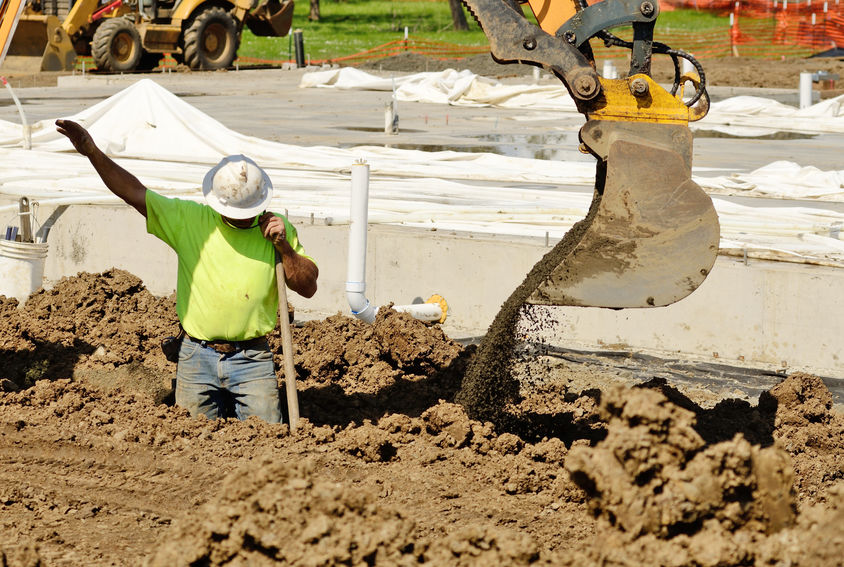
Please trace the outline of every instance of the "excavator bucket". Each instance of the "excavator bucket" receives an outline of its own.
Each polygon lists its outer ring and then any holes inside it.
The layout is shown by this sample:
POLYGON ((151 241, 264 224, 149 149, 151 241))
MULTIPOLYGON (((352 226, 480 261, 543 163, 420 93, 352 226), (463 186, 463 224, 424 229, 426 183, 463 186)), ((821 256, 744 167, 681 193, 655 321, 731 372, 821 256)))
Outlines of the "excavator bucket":
POLYGON ((70 71, 74 69, 76 58, 76 53, 72 44, 58 17, 53 15, 34 14, 24 11, 11 38, 3 67, 4 72, 17 72, 36 73, 42 71, 70 71))
POLYGON ((691 178, 692 138, 688 123, 703 118, 710 109, 703 68, 692 55, 653 40, 653 34, 659 10, 659 0, 462 0, 490 39, 490 51, 496 62, 529 64, 542 68, 561 80, 586 121, 580 132, 581 148, 597 158, 595 194, 587 217, 575 225, 552 250, 533 267, 496 316, 464 378, 457 398, 475 419, 498 421, 500 407, 519 400, 521 388, 531 386, 530 371, 522 377, 508 363, 529 337, 538 310, 530 310, 531 305, 573 306, 620 309, 667 306, 684 298, 701 285, 714 264, 718 253, 720 225, 711 200, 691 178), (629 69, 623 77, 599 77, 590 40, 601 40, 605 46, 629 50, 629 69), (669 91, 651 78, 651 59, 657 53, 673 59, 674 81, 669 91), (620 26, 630 26, 632 31, 625 40, 609 31, 620 26), (520 5, 528 3, 538 26, 526 16, 520 5), (696 71, 682 71, 681 59, 692 65, 696 71), (693 84, 695 92, 686 98, 683 88, 693 84))
POLYGON ((578 239, 564 239, 566 249, 557 251, 556 266, 525 301, 532 304, 621 308, 654 307, 669 305, 687 296, 703 282, 717 258, 719 239, 719 222, 710 198, 691 178, 692 134, 686 125, 635 123, 591 120, 581 130, 581 140, 599 159, 594 202, 589 215, 578 227, 578 239))
POLYGON ((288 34, 292 23, 294 4, 293 0, 260 0, 257 6, 246 15, 245 22, 252 33, 257 36, 283 37, 288 34))

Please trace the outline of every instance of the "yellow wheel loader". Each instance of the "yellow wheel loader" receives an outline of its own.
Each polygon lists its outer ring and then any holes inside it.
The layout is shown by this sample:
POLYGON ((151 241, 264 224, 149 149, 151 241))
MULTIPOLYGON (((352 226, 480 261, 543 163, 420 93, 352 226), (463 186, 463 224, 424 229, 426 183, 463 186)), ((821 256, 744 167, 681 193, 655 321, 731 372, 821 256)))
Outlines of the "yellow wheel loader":
POLYGON ((293 14, 293 0, 112 0, 31 0, 24 10, 9 44, 4 68, 10 71, 66 71, 74 68, 77 55, 91 55, 98 70, 122 72, 155 68, 166 52, 172 54, 176 60, 195 70, 213 70, 229 67, 236 57, 244 24, 256 35, 282 37, 289 32, 293 14))
POLYGON ((499 408, 518 399, 522 384, 510 373, 510 363, 522 337, 517 334, 537 323, 539 310, 531 306, 576 306, 620 309, 667 306, 691 294, 704 280, 715 262, 719 244, 719 222, 710 198, 691 178, 692 136, 687 123, 703 118, 710 108, 702 66, 690 55, 652 40, 659 7, 657 0, 605 0, 589 4, 584 0, 463 0, 489 39, 492 57, 501 64, 520 63, 541 67, 562 81, 586 121, 580 131, 581 151, 593 155, 597 160, 595 189, 590 211, 533 269, 498 314, 465 376, 459 399, 476 418, 495 420, 499 408), (598 75, 590 42, 594 39, 629 51, 630 67, 625 77, 609 78, 598 75), (669 91, 651 79, 651 61, 654 54, 672 57, 676 75, 669 91), (624 41, 608 30, 620 26, 632 26, 632 41, 624 41), (691 63, 695 72, 681 72, 681 58, 691 63), (522 4, 527 4, 534 17, 527 18, 522 4), (694 91, 684 96, 687 85, 694 91))

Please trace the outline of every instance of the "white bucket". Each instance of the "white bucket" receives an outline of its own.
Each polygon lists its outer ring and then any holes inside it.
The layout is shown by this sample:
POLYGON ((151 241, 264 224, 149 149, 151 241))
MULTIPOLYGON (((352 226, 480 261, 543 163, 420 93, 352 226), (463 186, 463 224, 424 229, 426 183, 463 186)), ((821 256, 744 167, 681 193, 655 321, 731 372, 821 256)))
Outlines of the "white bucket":
POLYGON ((44 268, 48 250, 48 243, 37 243, 19 242, 0 239, 0 295, 17 298, 21 305, 26 301, 30 294, 42 286, 44 268))

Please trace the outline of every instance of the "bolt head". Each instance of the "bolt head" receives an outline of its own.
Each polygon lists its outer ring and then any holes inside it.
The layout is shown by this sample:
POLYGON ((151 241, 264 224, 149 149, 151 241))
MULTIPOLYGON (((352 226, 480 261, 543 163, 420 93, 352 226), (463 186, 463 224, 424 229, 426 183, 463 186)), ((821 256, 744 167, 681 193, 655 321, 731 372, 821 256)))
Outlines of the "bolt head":
POLYGON ((534 50, 537 46, 537 44, 536 39, 531 37, 531 38, 526 39, 523 43, 524 48, 529 51, 534 50))
POLYGON ((563 36, 565 40, 566 41, 570 44, 574 44, 576 41, 576 35, 573 31, 569 30, 565 32, 563 36))
POLYGON ((592 77, 585 75, 576 78, 573 85, 576 92, 584 98, 588 98, 596 92, 597 88, 597 84, 592 77))
POLYGON ((630 90, 634 96, 642 96, 646 95, 649 91, 649 87, 648 82, 641 78, 635 78, 630 83, 630 90))
POLYGON ((655 10, 654 6, 651 2, 646 0, 640 6, 640 11, 644 16, 649 17, 653 14, 655 10))

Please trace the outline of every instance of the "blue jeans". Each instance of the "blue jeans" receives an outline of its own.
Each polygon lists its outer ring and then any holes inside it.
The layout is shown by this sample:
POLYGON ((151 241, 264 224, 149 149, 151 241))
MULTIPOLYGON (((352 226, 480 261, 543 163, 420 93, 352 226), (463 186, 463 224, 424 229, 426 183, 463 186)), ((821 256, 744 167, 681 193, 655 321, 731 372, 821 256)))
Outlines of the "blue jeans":
POLYGON ((243 420, 251 416, 256 416, 270 423, 281 423, 280 400, 272 353, 269 349, 245 349, 229 354, 222 354, 186 336, 181 343, 177 370, 175 400, 177 405, 188 410, 193 417, 203 415, 210 419, 233 417, 243 420), (233 416, 227 409, 233 405, 233 416))

